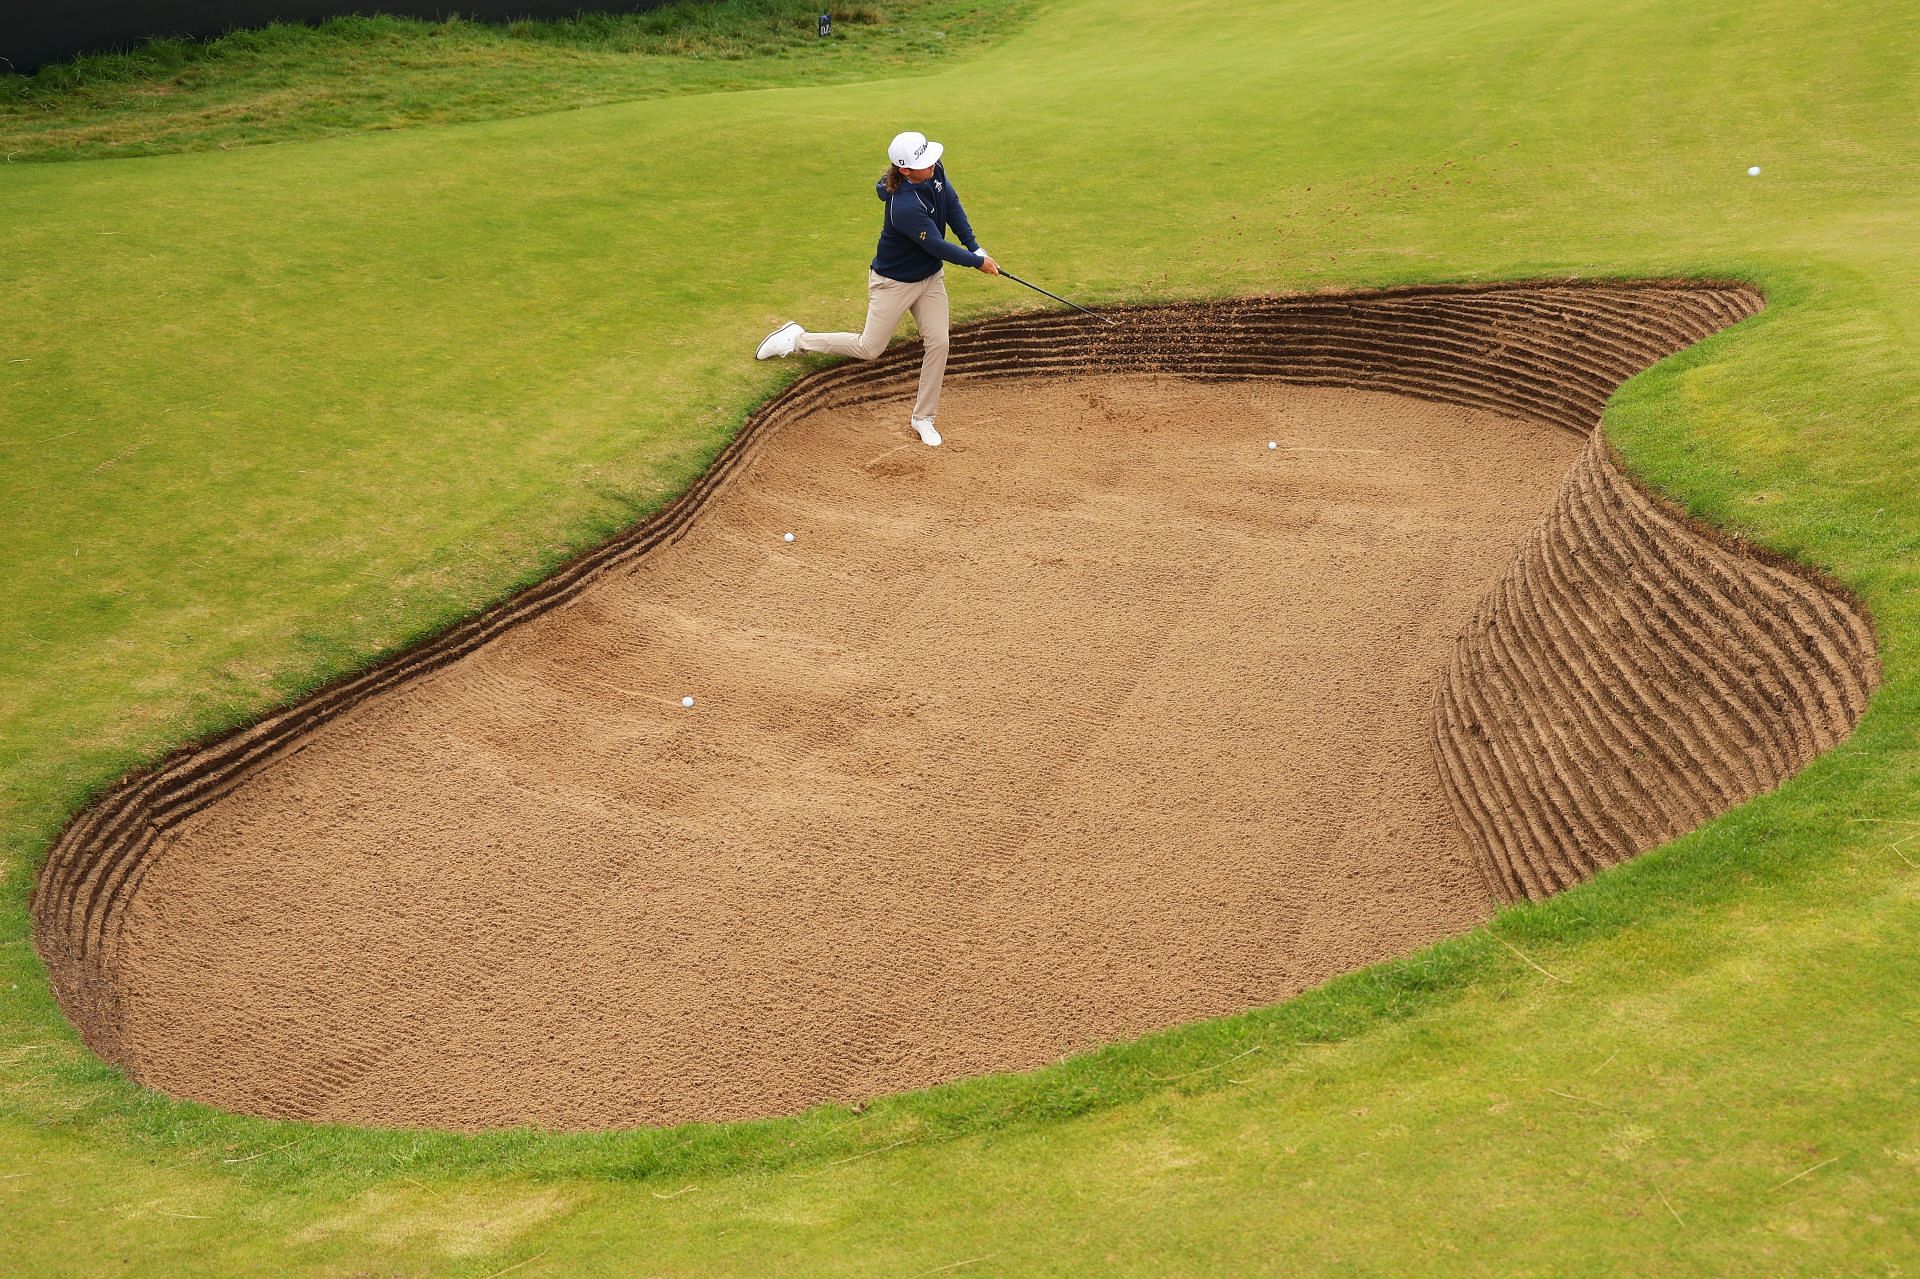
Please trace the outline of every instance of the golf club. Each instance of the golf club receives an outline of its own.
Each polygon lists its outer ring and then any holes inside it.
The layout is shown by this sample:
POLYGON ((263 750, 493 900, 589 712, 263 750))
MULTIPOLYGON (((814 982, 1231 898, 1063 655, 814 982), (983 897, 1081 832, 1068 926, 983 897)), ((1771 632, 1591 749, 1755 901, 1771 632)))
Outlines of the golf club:
POLYGON ((1110 324, 1115 324, 1117 321, 1081 306, 1027 281, 1003 269, 998 273, 1003 277, 1025 286, 1076 309, 1110 324))

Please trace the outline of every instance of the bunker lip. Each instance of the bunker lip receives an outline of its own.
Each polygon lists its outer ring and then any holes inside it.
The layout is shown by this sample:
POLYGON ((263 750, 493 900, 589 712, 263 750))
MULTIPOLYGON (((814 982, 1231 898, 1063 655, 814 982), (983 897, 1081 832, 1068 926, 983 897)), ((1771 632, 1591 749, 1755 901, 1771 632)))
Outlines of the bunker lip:
MULTIPOLYGON (((1599 412, 1614 388, 1634 372, 1760 309, 1760 295, 1742 284, 1687 281, 1564 282, 1412 287, 1370 292, 1109 308, 1115 328, 1070 313, 1010 316, 958 329, 950 378, 1139 374, 1378 391, 1545 423, 1593 440, 1554 506, 1474 615, 1443 672, 1433 714, 1432 760, 1489 892, 1507 898, 1549 893, 1773 786, 1850 731, 1879 677, 1871 626, 1863 608, 1819 575, 1696 526, 1629 483, 1596 435, 1599 412), (1764 697, 1741 695, 1758 650, 1750 635, 1765 634, 1764 697), (1680 744, 1649 751, 1646 734, 1621 731, 1645 717, 1680 744), (1704 589, 1729 608, 1718 625, 1691 602, 1704 589), (1568 566, 1590 552, 1600 567, 1574 591, 1568 566), (1618 601, 1630 598, 1659 623, 1634 629, 1618 601), (1639 805, 1656 816, 1636 826, 1617 820, 1619 807, 1639 805), (1719 759, 1714 785, 1704 791, 1688 778, 1719 759), (1632 660, 1621 660, 1621 629, 1633 631, 1632 660)), ((676 503, 511 599, 425 643, 231 733, 175 752, 154 768, 129 775, 67 825, 52 847, 33 896, 34 937, 62 1007, 94 1051, 145 1078, 137 1046, 125 1043, 121 963, 128 912, 168 833, 296 751, 323 725, 482 648, 690 533, 698 517, 780 430, 814 414, 855 409, 898 394, 918 359, 914 343, 867 364, 846 364, 804 377, 755 413, 711 467, 676 503)))

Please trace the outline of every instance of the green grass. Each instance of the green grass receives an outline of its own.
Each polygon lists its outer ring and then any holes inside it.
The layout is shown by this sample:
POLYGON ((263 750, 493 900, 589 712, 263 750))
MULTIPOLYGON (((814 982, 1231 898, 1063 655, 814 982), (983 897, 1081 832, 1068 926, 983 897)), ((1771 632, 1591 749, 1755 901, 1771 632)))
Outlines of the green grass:
POLYGON ((123 52, 84 56, 25 75, 0 76, 0 155, 15 162, 149 155, 315 138, 350 132, 502 118, 623 101, 903 74, 950 55, 965 53, 1018 26, 1032 8, 1030 0, 874 0, 864 3, 799 0, 678 0, 638 14, 580 14, 572 19, 485 24, 452 17, 436 23, 381 15, 340 17, 313 25, 280 23, 209 40, 151 39, 123 52), (819 39, 816 19, 823 10, 834 16, 832 37, 819 39))
MULTIPOLYGON (((291 1274, 921 1274, 1900 1274, 1920 1263, 1920 837, 1920 621, 1920 302, 1912 293, 1919 23, 1909 6, 1517 0, 1497 6, 1051 0, 989 48, 873 82, 786 85, 139 162, 0 167, 0 246, 13 277, 0 322, 0 550, 10 605, 0 619, 0 836, 9 873, 0 926, 0 1179, 11 1261, 26 1273, 291 1274), (1739 276, 1767 291, 1767 312, 1636 379, 1609 408, 1608 430, 1636 469, 1697 512, 1833 571, 1868 600, 1883 634, 1887 682, 1855 736, 1779 791, 1553 902, 1269 1010, 1183 1029, 1046 1069, 768 1123, 596 1135, 383 1133, 252 1121, 145 1093, 81 1050, 58 1016, 25 936, 29 874, 64 816, 119 772, 443 625, 664 500, 786 376, 743 355, 776 318, 857 319, 873 233, 873 157, 901 126, 942 137, 978 230, 1011 269, 1093 302, 1562 274, 1739 276)), ((950 287, 962 319, 1026 306, 1011 286, 963 274, 950 287)))

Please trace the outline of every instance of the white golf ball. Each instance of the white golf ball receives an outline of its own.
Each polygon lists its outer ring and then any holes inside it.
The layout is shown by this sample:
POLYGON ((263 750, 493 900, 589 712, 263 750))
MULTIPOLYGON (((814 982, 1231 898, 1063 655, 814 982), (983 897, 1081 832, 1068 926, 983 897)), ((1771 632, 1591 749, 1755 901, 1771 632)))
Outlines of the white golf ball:
POLYGON ((1277 441, 1270 441, 1267 446, 1271 450, 1277 449, 1277 441))
POLYGON ((685 708, 690 708, 694 706, 696 700, 691 696, 684 696, 681 700, 681 705, 685 708))
POLYGON ((1761 168, 1758 166, 1752 166, 1748 168, 1747 172, 1749 176, 1759 176, 1761 173, 1761 168))
POLYGON ((792 532, 788 532, 783 535, 784 541, 790 543, 795 540, 795 536, 792 532))

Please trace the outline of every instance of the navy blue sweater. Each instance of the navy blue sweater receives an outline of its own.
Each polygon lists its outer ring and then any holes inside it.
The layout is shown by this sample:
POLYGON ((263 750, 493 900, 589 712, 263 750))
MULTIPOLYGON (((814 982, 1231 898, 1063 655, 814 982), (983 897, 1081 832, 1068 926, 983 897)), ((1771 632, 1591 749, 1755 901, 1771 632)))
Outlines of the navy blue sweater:
POLYGON ((941 164, 936 164, 932 176, 920 184, 902 182, 898 192, 888 193, 883 179, 876 182, 876 193, 886 206, 885 220, 871 268, 880 275, 906 283, 928 279, 946 261, 977 268, 984 259, 960 201, 941 164), (944 238, 949 224, 967 247, 963 249, 944 238))

